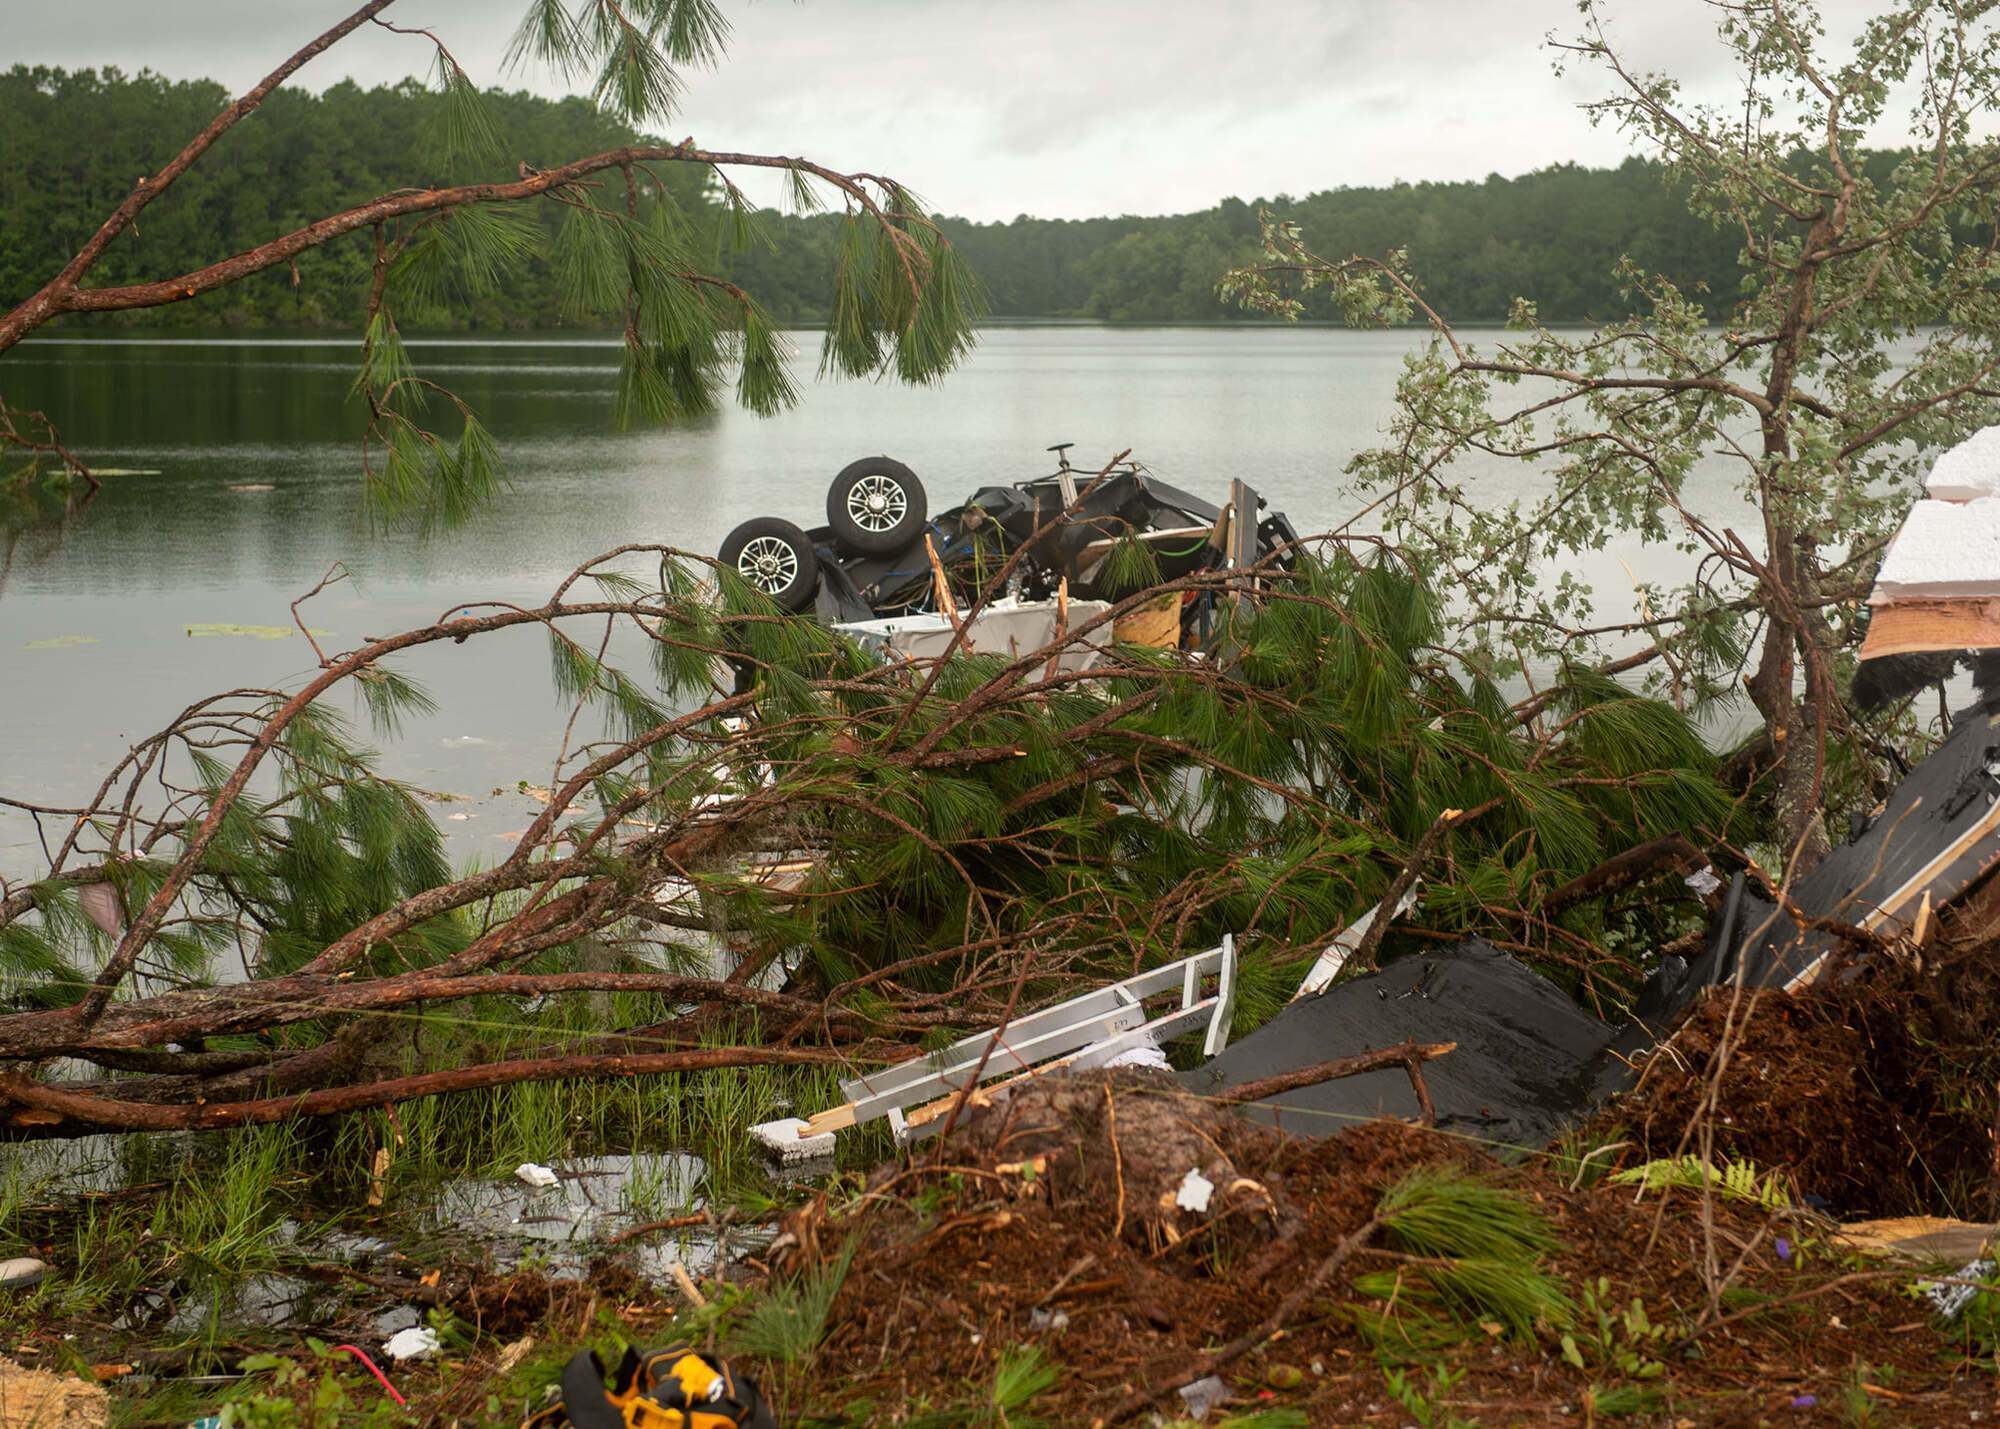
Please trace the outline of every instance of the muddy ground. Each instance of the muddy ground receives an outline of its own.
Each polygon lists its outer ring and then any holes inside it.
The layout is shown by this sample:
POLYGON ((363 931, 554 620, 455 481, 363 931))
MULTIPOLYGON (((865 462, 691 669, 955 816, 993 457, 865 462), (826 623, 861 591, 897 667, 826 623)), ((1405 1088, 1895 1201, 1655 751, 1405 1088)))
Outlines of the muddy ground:
MULTIPOLYGON (((2000 1298, 1975 1291, 1975 1308, 1946 1323, 1915 1287, 1960 1266, 1882 1261, 1849 1249, 1835 1232, 1839 1220, 1919 1211, 1983 1220, 1991 1216, 1994 1147, 1983 1033, 1952 977, 1933 968, 1915 982, 1857 984, 1799 998, 1707 999, 1647 1065, 1636 1089, 1559 1147, 1505 1160, 1464 1139, 1401 1123, 1374 1122, 1322 1140, 1287 1137, 1185 1092, 1167 1075, 1133 1070, 1040 1081, 865 1177, 837 1177, 773 1212, 776 1237, 725 1285, 704 1278, 705 1311, 690 1311, 680 1292, 606 1257, 573 1274, 395 1253, 369 1264, 315 1272, 345 1286, 324 1333, 362 1337, 372 1297, 436 1311, 452 1326, 441 1360, 392 1371, 409 1406, 396 1410, 357 1368, 311 1361, 295 1399, 337 1374, 348 1396, 338 1414, 293 1423, 512 1424, 540 1403, 562 1360, 578 1347, 690 1335, 764 1381, 788 1423, 1171 1423, 1186 1413, 1179 1384, 1213 1368, 1232 1398, 1210 1417, 1265 1413, 1269 1424, 1971 1424, 2000 1415, 1994 1360, 2000 1298), (1525 1321, 1452 1290, 1464 1260, 1416 1253, 1376 1218, 1388 1191, 1415 1170, 1442 1166, 1498 1189, 1547 1223, 1548 1243, 1504 1274, 1545 1276, 1557 1298, 1525 1321), (784 1307, 846 1265, 820 1332, 781 1352, 751 1329, 759 1305, 784 1307), (1700 1152, 1749 1165, 1735 1190, 1636 1182, 1648 1162, 1700 1152), (1033 1394, 996 1405, 996 1375, 1027 1364, 1033 1394), (1180 1201, 1190 1169, 1213 1188, 1201 1211, 1180 1201), (1216 1354, 1247 1338, 1252 1346, 1218 1364, 1216 1354)), ((111 1324, 13 1325, 15 1359, 45 1368, 109 1370, 114 1423, 187 1424, 184 1407, 245 1392, 240 1383, 172 1396, 160 1388, 192 1365, 111 1324)))

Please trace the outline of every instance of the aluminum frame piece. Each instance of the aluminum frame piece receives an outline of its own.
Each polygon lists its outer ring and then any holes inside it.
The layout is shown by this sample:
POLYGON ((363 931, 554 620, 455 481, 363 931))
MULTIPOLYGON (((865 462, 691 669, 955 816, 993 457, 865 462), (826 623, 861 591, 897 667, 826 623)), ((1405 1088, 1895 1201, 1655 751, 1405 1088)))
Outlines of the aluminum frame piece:
POLYGON ((1205 1026, 1202 1056, 1210 1059, 1225 1049, 1236 998, 1236 957, 1233 936, 1226 935, 1219 946, 1051 1006, 998 1028, 976 1033, 925 1057, 844 1081, 840 1090, 852 1108, 852 1125, 886 1117, 900 1145, 933 1133, 944 1118, 934 1112, 964 1091, 1012 1075, 1042 1075, 1052 1071, 1076 1071, 1104 1065, 1123 1052, 1148 1042, 1156 1044, 1205 1026), (1158 1017, 1147 1016, 1144 999, 1179 990, 1179 1006, 1158 1017), (1203 996, 1203 986, 1212 976, 1215 990, 1203 996))

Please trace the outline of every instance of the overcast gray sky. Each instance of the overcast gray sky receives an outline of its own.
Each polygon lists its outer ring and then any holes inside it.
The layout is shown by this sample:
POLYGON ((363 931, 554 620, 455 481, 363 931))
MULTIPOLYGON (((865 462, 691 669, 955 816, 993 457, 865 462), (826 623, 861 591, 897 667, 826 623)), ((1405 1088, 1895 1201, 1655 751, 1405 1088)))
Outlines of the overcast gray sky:
MULTIPOLYGON (((806 154, 834 166, 894 174, 944 211, 982 218, 1176 212, 1207 207, 1225 195, 1249 198, 1390 181, 1514 175, 1556 161, 1616 162, 1628 149, 1619 134, 1592 128, 1576 106, 1604 87, 1592 71, 1554 77, 1543 36, 1575 27, 1572 0, 925 0, 719 0, 735 29, 721 68, 691 76, 687 103, 669 128, 709 146, 806 154)), ((154 69, 175 77, 212 76, 240 91, 352 5, 334 0, 0 0, 0 61, 154 69)), ((1703 0, 1608 0, 1616 35, 1638 64, 1678 75, 1694 94, 1726 99, 1733 81, 1703 0)), ((389 19, 434 26, 479 80, 559 94, 562 80, 531 66, 506 72, 500 61, 524 0, 399 0, 389 19)), ((427 44, 368 28, 312 62, 293 82, 315 90, 345 76, 371 84, 427 68, 427 44)), ((1869 8, 1868 0, 1833 0, 1826 7, 1829 33, 1845 34, 1869 8)))

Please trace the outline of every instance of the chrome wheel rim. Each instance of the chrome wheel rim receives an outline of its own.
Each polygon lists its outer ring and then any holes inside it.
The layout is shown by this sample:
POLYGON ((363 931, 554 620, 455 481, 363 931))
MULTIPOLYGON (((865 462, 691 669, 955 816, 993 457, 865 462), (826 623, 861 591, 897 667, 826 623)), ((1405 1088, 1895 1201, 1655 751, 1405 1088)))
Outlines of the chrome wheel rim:
POLYGON ((848 490, 844 501, 847 514, 857 527, 872 534, 880 534, 893 530, 904 521, 908 507, 907 497, 899 482, 889 476, 871 475, 857 480, 848 490))
POLYGON ((758 536, 747 542, 737 558, 736 567, 742 575, 765 594, 776 594, 787 588, 796 580, 799 569, 799 556, 790 543, 776 537, 758 536))

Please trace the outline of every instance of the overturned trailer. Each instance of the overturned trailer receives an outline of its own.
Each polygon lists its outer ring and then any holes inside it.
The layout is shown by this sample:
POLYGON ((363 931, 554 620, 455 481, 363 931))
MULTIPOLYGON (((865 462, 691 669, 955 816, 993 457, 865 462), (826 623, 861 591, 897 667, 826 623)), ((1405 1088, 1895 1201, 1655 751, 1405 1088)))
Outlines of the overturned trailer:
MULTIPOLYGON (((1057 471, 1024 482, 979 487, 962 503, 933 515, 927 491, 912 468, 888 456, 863 457, 844 468, 827 489, 825 524, 807 529, 779 516, 759 516, 736 526, 719 548, 719 561, 785 609, 812 613, 830 625, 944 614, 951 601, 971 602, 1010 560, 1009 592, 1018 607, 1053 600, 1064 587, 1072 598, 1090 600, 1123 594, 1132 582, 1117 553, 1136 544, 1145 548, 1145 581, 1170 581, 1210 569, 1245 568, 1269 560, 1288 565, 1298 536, 1282 512, 1267 512, 1265 500, 1249 485, 1234 480, 1220 506, 1161 480, 1129 461, 1099 473, 1072 469, 1065 444, 1056 445, 1057 471)), ((1171 644, 1204 645, 1215 613, 1213 595, 1181 601, 1171 644)))

